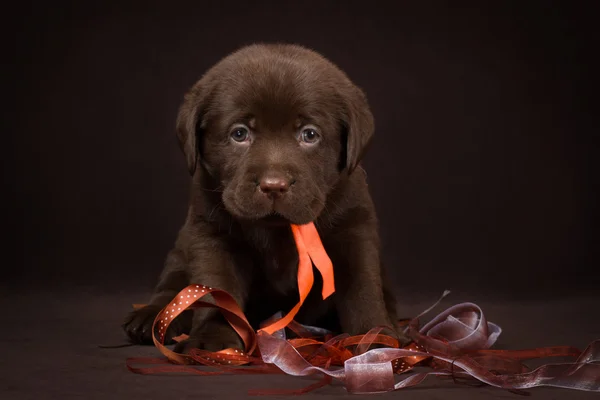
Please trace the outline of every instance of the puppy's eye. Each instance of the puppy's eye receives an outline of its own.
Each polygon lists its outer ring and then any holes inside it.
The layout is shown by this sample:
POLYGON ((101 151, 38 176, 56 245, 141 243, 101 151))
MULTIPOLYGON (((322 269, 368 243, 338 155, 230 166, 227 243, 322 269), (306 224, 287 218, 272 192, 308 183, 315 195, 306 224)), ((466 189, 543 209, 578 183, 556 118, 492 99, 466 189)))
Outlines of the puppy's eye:
POLYGON ((244 126, 238 126, 233 129, 233 130, 230 135, 233 140, 240 143, 245 142, 249 140, 249 129, 244 126))
POLYGON ((318 142, 320 138, 320 136, 315 128, 306 128, 302 130, 300 138, 302 142, 303 142, 307 144, 314 144, 318 142))

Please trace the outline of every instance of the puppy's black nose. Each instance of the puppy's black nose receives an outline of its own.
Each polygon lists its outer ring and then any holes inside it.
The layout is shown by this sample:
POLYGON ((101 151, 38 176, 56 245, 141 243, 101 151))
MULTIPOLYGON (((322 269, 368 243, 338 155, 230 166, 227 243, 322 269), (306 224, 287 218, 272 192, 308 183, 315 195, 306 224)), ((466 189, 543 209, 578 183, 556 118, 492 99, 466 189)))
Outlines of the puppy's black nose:
POLYGON ((260 179, 259 184, 259 189, 264 193, 272 197, 276 197, 284 194, 288 191, 291 184, 291 180, 283 174, 275 173, 269 173, 271 174, 266 174, 260 179))

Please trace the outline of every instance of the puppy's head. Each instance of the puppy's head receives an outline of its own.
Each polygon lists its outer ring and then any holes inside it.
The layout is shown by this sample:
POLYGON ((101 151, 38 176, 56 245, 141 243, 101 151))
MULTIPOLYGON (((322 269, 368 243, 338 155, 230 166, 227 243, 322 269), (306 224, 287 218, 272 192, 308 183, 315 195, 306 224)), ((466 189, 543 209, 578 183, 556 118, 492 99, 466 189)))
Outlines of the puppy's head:
POLYGON ((177 119, 177 133, 191 175, 201 167, 219 183, 223 202, 227 211, 236 218, 285 223, 303 224, 315 220, 324 208, 328 195, 344 174, 350 174, 357 167, 374 132, 373 118, 363 92, 351 82, 343 72, 330 62, 313 51, 295 45, 252 45, 237 51, 222 60, 205 74, 186 95, 177 119))

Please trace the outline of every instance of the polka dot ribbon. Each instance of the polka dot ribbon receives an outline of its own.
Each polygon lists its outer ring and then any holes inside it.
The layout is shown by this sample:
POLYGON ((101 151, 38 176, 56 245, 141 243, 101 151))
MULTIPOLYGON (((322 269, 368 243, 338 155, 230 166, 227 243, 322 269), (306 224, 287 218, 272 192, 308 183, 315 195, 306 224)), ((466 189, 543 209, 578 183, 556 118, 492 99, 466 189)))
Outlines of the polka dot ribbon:
MULTIPOLYGON (((305 393, 328 384, 334 379, 341 381, 350 393, 379 393, 415 386, 430 376, 451 379, 458 383, 482 383, 520 393, 525 389, 541 386, 549 386, 596 392, 600 391, 600 339, 593 342, 582 352, 570 346, 560 346, 521 350, 490 350, 501 332, 500 327, 486 320, 482 310, 474 303, 462 303, 449 308, 420 328, 418 319, 441 301, 413 319, 399 322, 398 328, 404 330, 413 342, 401 349, 396 339, 380 333, 383 327, 375 327, 365 335, 351 336, 345 334, 334 336, 330 333, 302 325, 293 320, 313 285, 312 263, 323 277, 322 297, 327 299, 335 290, 332 265, 321 243, 316 229, 313 224, 291 227, 299 254, 298 281, 300 302, 282 318, 276 318, 255 332, 232 296, 222 290, 199 284, 190 285, 184 289, 157 315, 152 328, 154 344, 166 358, 129 358, 126 365, 132 372, 143 374, 171 373, 176 372, 200 375, 235 374, 286 374, 296 376, 321 375, 322 379, 303 389, 261 390, 249 393, 263 395, 274 394, 285 395, 305 393), (171 322, 185 310, 199 307, 213 307, 218 309, 244 342, 244 349, 226 349, 216 352, 194 349, 187 354, 176 353, 164 345, 165 334, 171 322), (576 361, 544 365, 533 370, 524 364, 525 360, 550 357, 574 357, 576 361), (285 328, 295 333, 297 338, 286 339, 285 328), (412 371, 418 366, 430 369, 422 372, 412 371), (210 293, 213 302, 201 300, 210 293), (207 370, 200 366, 210 366, 217 370, 207 370), (160 365, 152 367, 135 366, 140 365, 160 365)), ((183 340, 187 336, 183 335, 175 340, 183 340)))

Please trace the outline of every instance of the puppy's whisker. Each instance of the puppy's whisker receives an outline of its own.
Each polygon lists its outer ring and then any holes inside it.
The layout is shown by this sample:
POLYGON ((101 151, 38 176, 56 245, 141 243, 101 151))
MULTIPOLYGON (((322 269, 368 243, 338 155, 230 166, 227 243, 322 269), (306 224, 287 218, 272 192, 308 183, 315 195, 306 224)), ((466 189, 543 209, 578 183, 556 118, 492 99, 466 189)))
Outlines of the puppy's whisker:
POLYGON ((224 189, 222 186, 220 186, 214 189, 212 189, 200 187, 198 188, 203 191, 208 192, 222 193, 224 189))
POLYGON ((220 207, 225 205, 221 202, 218 202, 213 208, 209 214, 207 218, 208 221, 211 221, 211 218, 214 212, 223 208, 220 207))

